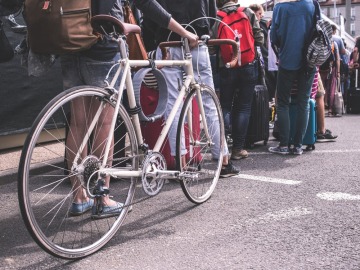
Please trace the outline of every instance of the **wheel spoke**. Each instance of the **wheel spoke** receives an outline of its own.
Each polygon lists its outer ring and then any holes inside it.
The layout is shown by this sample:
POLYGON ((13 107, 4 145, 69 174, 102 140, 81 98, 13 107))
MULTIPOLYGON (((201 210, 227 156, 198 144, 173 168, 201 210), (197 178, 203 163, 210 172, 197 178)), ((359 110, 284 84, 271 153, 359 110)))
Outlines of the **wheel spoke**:
MULTIPOLYGON (((63 92, 53 99, 42 111, 36 119, 25 143, 19 167, 19 200, 21 212, 28 231, 40 247, 50 254, 62 258, 70 259, 79 258, 90 255, 106 244, 117 231, 125 219, 126 211, 117 211, 115 216, 97 220, 92 218, 92 203, 87 203, 90 198, 77 205, 73 205, 75 194, 86 194, 86 186, 97 177, 104 153, 108 125, 106 121, 112 117, 114 104, 110 103, 107 97, 108 92, 96 87, 77 87, 63 92), (93 121, 94 111, 106 103, 93 131, 88 129, 93 121), (86 136, 86 145, 80 153, 79 148, 83 141, 86 136), (78 117, 71 117, 73 112, 75 107, 78 117), (72 161, 76 155, 78 160, 72 161)), ((121 105, 117 115, 118 121, 114 133, 121 132, 121 136, 114 136, 114 145, 109 156, 108 165, 131 170, 137 170, 139 161, 138 149, 134 130, 130 118, 121 105), (112 163, 113 158, 112 154, 113 148, 118 162, 112 163)), ((111 194, 116 201, 130 206, 135 191, 136 179, 113 179, 110 184, 111 194)))
POLYGON ((206 86, 202 91, 202 97, 205 110, 206 121, 203 121, 199 111, 199 107, 198 98, 195 91, 191 92, 185 101, 180 116, 176 145, 177 145, 176 157, 177 163, 177 168, 182 171, 183 178, 181 182, 181 186, 188 199, 194 203, 202 203, 209 199, 214 190, 218 180, 222 164, 222 160, 224 140, 224 132, 223 121, 220 106, 214 91, 206 86), (185 157, 181 155, 185 146, 187 150, 185 157), (183 140, 187 146, 182 145, 183 140), (205 129, 206 122, 208 133, 205 129), (193 117, 189 121, 188 117, 193 117), (192 127, 188 124, 192 122, 192 127))

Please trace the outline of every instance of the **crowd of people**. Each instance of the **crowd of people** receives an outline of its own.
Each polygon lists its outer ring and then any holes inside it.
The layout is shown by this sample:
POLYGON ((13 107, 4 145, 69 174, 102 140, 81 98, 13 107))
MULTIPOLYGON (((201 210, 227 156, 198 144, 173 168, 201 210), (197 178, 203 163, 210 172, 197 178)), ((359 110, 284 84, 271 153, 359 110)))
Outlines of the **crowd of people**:
MULTIPOLYGON (((317 141, 321 142, 330 141, 335 141, 337 137, 325 125, 325 117, 341 116, 342 112, 333 111, 335 91, 340 88, 346 103, 346 93, 350 86, 350 72, 357 60, 352 62, 353 56, 346 47, 345 41, 337 33, 338 29, 336 25, 332 25, 333 34, 331 42, 332 50, 331 57, 321 66, 310 68, 305 64, 303 48, 312 33, 313 20, 315 9, 313 2, 309 0, 303 1, 283 1, 275 6, 272 18, 264 19, 264 8, 258 4, 253 4, 243 10, 251 26, 255 51, 255 56, 250 62, 232 69, 225 68, 221 50, 214 51, 210 50, 214 85, 219 97, 223 112, 227 141, 232 144, 230 159, 235 160, 246 158, 249 154, 246 148, 245 140, 250 117, 254 88, 258 83, 259 67, 263 67, 265 74, 265 80, 269 95, 270 105, 274 100, 276 104, 277 125, 279 129, 279 145, 269 148, 270 152, 280 154, 292 154, 299 155, 303 153, 302 141, 309 121, 309 99, 315 99, 317 107, 317 141), (294 140, 290 146, 289 139, 290 127, 289 102, 294 94, 294 85, 296 85, 296 103, 297 117, 295 125, 294 140), (293 31, 290 25, 299 25, 299 31, 293 31)), ((214 6, 209 7, 212 12, 210 16, 219 19, 214 23, 208 19, 202 24, 207 26, 213 38, 219 38, 219 28, 224 13, 229 14, 236 13, 237 9, 241 7, 237 0, 216 0, 216 16, 214 16, 214 6)), ((183 5, 185 9, 173 10, 168 10, 173 18, 183 25, 188 24, 193 13, 186 10, 188 5, 183 5)), ((141 11, 144 6, 157 5, 157 1, 151 1, 140 0, 134 2, 141 11)), ((163 4, 167 1, 158 1, 161 7, 171 7, 175 4, 163 4)), ((149 21, 144 11, 144 23, 149 21)), ((150 35, 150 41, 159 40, 150 35)), ((144 33, 144 38, 148 37, 150 33, 144 33)), ((197 35, 204 33, 203 29, 197 35)), ((143 29, 150 29, 146 25, 143 29)), ((149 42, 145 40, 145 45, 149 42)), ((357 51, 355 46, 355 55, 357 51)))
MULTIPOLYGON (((311 36, 315 9, 312 0, 290 1, 282 1, 275 5, 271 19, 265 19, 263 7, 257 3, 244 8, 235 0, 186 0, 182 1, 164 0, 134 0, 133 3, 142 15, 143 40, 147 51, 155 50, 162 41, 187 38, 192 48, 197 47, 199 37, 205 35, 218 38, 223 18, 234 14, 246 20, 251 36, 240 35, 240 50, 245 42, 250 44, 248 49, 241 52, 241 61, 236 68, 225 68, 225 53, 222 49, 208 50, 207 46, 201 46, 192 52, 196 70, 196 74, 200 74, 202 81, 218 91, 224 119, 226 134, 231 140, 232 147, 225 146, 221 177, 228 177, 236 175, 241 171, 229 160, 239 160, 249 156, 245 146, 245 140, 249 123, 255 85, 259 83, 259 75, 263 69, 270 102, 275 99, 279 136, 279 144, 268 149, 271 153, 299 155, 303 153, 303 139, 308 123, 310 98, 315 99, 317 104, 317 141, 334 141, 337 137, 325 126, 325 116, 341 116, 333 110, 335 92, 339 84, 344 97, 350 86, 350 70, 357 66, 359 38, 354 51, 350 53, 341 37, 337 35, 337 27, 333 24, 332 49, 331 57, 321 66, 311 68, 304 64, 304 45, 311 36), (289 140, 290 126, 289 107, 293 86, 296 81, 296 105, 297 115, 294 139, 291 147, 289 140), (191 28, 183 27, 191 23, 191 28), (292 28, 296 24, 297 32, 292 28), (169 35, 170 30, 176 34, 169 35), (205 19, 195 20, 202 17, 205 19)), ((111 66, 120 58, 119 51, 111 43, 103 55, 104 46, 95 45, 88 50, 60 56, 64 89, 84 84, 104 87, 103 79, 111 66)), ((174 67, 162 69, 168 84, 169 92, 168 112, 178 95, 178 80, 182 79, 182 69, 174 67)), ((78 189, 70 212, 76 216, 93 208, 94 201, 88 198, 84 190, 78 189)), ((109 14, 123 21, 122 0, 116 0, 109 14)), ((121 205, 107 196, 104 200, 106 211, 121 212, 121 205)), ((175 154, 176 122, 169 132, 171 152, 175 154)), ((74 118, 82 119, 83 115, 73 104, 70 123, 81 123, 74 118)), ((69 149, 74 149, 81 139, 81 133, 78 138, 69 137, 66 143, 69 149)), ((182 57, 181 48, 171 48, 170 58, 177 59, 182 57)), ((236 35, 244 29, 231 29, 236 35)), ((77 151, 69 151, 69 160, 72 154, 77 151)), ((100 133, 98 141, 104 141, 100 133)), ((78 185, 76 180, 72 180, 74 186, 78 185)), ((102 134, 107 135, 105 126, 102 134)), ((105 179, 108 187, 110 179, 105 179)), ((207 114, 211 115, 212 107, 207 114)), ((15 29, 20 28, 14 24, 15 29)))
MULTIPOLYGON (((262 6, 258 4, 253 4, 243 10, 248 18, 253 32, 256 55, 251 63, 232 69, 225 68, 219 52, 215 57, 217 65, 212 64, 215 87, 218 91, 223 113, 227 140, 232 143, 231 160, 245 159, 249 154, 245 148, 245 139, 250 117, 254 88, 258 81, 259 65, 264 68, 266 85, 269 93, 269 102, 276 100, 276 110, 279 133, 279 146, 269 147, 269 152, 281 154, 295 154, 299 155, 303 153, 302 141, 308 124, 309 106, 309 98, 316 100, 317 108, 317 141, 334 141, 338 137, 325 127, 325 116, 341 116, 341 114, 333 112, 335 88, 340 85, 344 98, 349 85, 349 70, 350 54, 341 38, 336 34, 338 26, 332 25, 333 32, 332 45, 332 57, 322 66, 310 69, 304 64, 303 47, 312 32, 313 17, 315 11, 312 1, 297 1, 296 3, 286 1, 276 5, 272 19, 264 19, 264 11, 262 6), (289 143, 290 124, 289 109, 289 102, 295 82, 296 86, 297 119, 295 125, 294 141, 290 147, 289 143), (299 35, 287 26, 294 23, 301 25, 303 35, 299 35), (304 15, 294 17, 299 12, 304 15), (290 16, 283 16, 284 12, 290 16)), ((216 0, 217 10, 229 13, 235 12, 241 5, 235 0, 216 0)), ((217 34, 220 22, 216 22, 212 28, 213 38, 217 34)), ((217 19, 223 19, 218 14, 217 19)))

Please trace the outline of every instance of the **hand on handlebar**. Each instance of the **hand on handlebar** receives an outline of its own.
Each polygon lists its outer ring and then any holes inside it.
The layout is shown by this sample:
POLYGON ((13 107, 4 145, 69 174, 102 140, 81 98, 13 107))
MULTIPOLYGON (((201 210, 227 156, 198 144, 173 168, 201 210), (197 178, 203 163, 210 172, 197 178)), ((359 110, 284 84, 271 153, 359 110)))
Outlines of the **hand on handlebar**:
POLYGON ((194 48, 194 47, 198 46, 199 38, 197 35, 188 31, 186 31, 185 35, 183 37, 188 39, 190 47, 190 48, 194 48))
MULTIPOLYGON (((225 44, 230 45, 232 48, 233 53, 231 61, 229 63, 225 63, 225 67, 230 68, 235 67, 238 63, 238 57, 239 49, 238 45, 234 40, 226 39, 212 39, 208 40, 207 38, 207 42, 205 41, 208 45, 213 46, 219 46, 225 44)), ((163 57, 163 61, 165 59, 164 57, 166 54, 166 48, 169 47, 180 47, 184 45, 185 44, 181 41, 171 41, 167 42, 163 42, 159 44, 160 49, 161 49, 163 57)), ((196 47, 199 41, 197 36, 189 32, 189 33, 192 38, 192 44, 196 43, 196 47)), ((185 35, 182 36, 185 37, 185 35)), ((201 38, 204 39, 204 37, 201 38)))

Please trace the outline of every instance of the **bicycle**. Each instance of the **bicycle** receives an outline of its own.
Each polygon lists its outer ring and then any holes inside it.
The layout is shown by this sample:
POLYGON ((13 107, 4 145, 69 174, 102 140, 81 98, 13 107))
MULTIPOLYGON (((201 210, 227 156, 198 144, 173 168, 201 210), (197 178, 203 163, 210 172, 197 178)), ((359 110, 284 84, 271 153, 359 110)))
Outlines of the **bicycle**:
MULTIPOLYGON (((131 60, 127 59, 126 35, 131 32, 141 33, 138 26, 125 24, 110 16, 99 15, 92 18, 93 28, 98 31, 105 31, 119 42, 121 58, 117 64, 118 68, 108 87, 102 88, 87 86, 75 87, 62 92, 49 102, 40 113, 33 124, 25 142, 19 165, 18 193, 21 213, 26 226, 32 237, 41 248, 53 256, 66 259, 78 259, 94 253, 106 244, 120 228, 133 202, 137 180, 141 178, 143 189, 150 197, 160 192, 165 179, 178 179, 187 198, 195 204, 200 204, 209 199, 214 190, 218 180, 222 164, 224 143, 224 127, 221 109, 214 90, 207 86, 198 84, 194 78, 190 49, 187 40, 164 42, 160 46, 164 56, 168 47, 183 46, 185 53, 185 60, 131 60), (150 149, 142 139, 139 116, 140 109, 135 97, 131 75, 131 67, 170 66, 184 66, 186 77, 179 92, 179 96, 166 122, 154 148, 150 149), (109 196, 110 190, 115 201, 122 202, 121 211, 117 215, 102 219, 95 218, 87 213, 77 216, 69 215, 73 195, 76 190, 69 178, 79 182, 81 190, 85 189, 88 197, 95 200, 95 211, 101 210, 104 196, 109 196), (84 119, 87 129, 75 153, 71 153, 65 143, 65 136, 76 136, 78 131, 65 129, 69 124, 69 110, 75 100, 91 100, 90 106, 96 109, 95 115, 89 115, 84 119), (178 124, 176 147, 176 170, 167 170, 166 162, 160 152, 177 110, 182 107, 178 124), (102 143, 103 149, 101 156, 95 156, 93 142, 104 124, 100 119, 101 113, 110 112, 111 125, 107 137, 102 143), (204 98, 215 108, 217 119, 212 119, 212 126, 208 125, 203 104, 204 98), (192 122, 192 111, 195 104, 200 110, 200 132, 194 132, 192 122), (211 149, 215 144, 221 146, 218 158, 212 158, 211 149), (121 99, 126 87, 129 109, 125 109, 121 99), (49 161, 42 161, 39 157, 47 154, 57 157, 49 161), (187 155, 182 154, 184 137, 188 143, 187 155), (113 140, 115 132, 119 132, 121 137, 118 141, 113 140), (112 153, 115 145, 120 146, 120 153, 112 153), (105 179, 112 177, 110 187, 105 184, 105 179), (120 77, 120 85, 117 89, 113 88, 120 77), (72 161, 68 159, 70 153, 75 157, 72 161), (216 132, 221 135, 214 142, 216 132), (121 158, 112 158, 116 154, 120 154, 121 158)), ((230 40, 208 40, 209 45, 230 44, 234 51, 234 60, 227 65, 235 65, 237 58, 237 44, 230 40)), ((93 110, 82 108, 86 114, 93 110)))

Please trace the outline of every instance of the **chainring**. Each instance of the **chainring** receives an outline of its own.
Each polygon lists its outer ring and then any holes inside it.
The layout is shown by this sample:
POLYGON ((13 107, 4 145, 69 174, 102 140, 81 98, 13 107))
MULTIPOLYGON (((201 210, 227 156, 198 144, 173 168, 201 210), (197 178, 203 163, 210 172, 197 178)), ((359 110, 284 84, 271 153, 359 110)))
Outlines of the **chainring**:
POLYGON ((167 168, 166 160, 162 154, 157 152, 153 152, 147 156, 144 160, 142 168, 142 183, 143 189, 146 194, 150 196, 154 196, 158 194, 161 190, 164 184, 164 179, 160 177, 157 173, 158 170, 166 170, 167 168))

